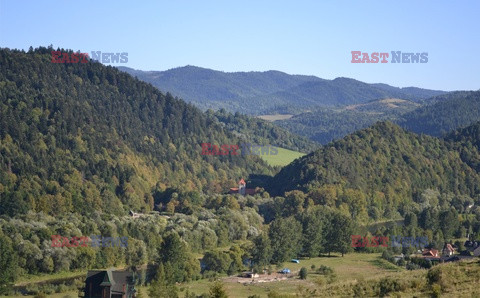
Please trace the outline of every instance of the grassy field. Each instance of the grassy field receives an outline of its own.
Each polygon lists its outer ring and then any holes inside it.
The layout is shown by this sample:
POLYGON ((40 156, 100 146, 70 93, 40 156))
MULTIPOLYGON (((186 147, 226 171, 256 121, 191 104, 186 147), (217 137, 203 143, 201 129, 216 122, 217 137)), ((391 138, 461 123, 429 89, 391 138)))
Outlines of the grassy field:
POLYGON ((274 114, 270 115, 262 115, 257 117, 259 118, 268 121, 273 121, 271 122, 278 120, 284 120, 289 119, 294 116, 291 114, 274 114))
MULTIPOLYGON (((293 273, 291 278, 277 281, 258 283, 239 283, 247 279, 230 277, 220 277, 229 298, 244 298, 254 295, 261 297, 267 297, 270 292, 274 292, 291 297, 374 297, 378 296, 405 297, 480 297, 480 291, 477 287, 480 283, 480 261, 476 259, 471 261, 441 264, 434 267, 429 271, 424 269, 411 271, 398 267, 380 258, 380 254, 351 253, 344 256, 323 257, 308 259, 301 259, 299 264, 293 263, 284 263, 279 268, 289 268, 293 273), (318 274, 315 269, 310 269, 313 264, 317 269, 322 265, 332 268, 334 273, 329 275, 318 274), (308 269, 308 276, 306 280, 298 279, 297 273, 302 266, 308 269)), ((212 282, 204 279, 193 282, 176 285, 180 291, 180 297, 184 297, 187 291, 197 294, 208 293, 212 282)), ((77 297, 76 290, 47 296, 56 298, 77 297)), ((148 297, 148 287, 137 287, 142 293, 143 297, 148 297)), ((15 298, 29 296, 9 296, 15 298)))
MULTIPOLYGON (((293 263, 284 263, 282 268, 288 268, 293 272, 298 272, 301 267, 305 267, 310 271, 307 280, 301 280, 296 277, 281 281, 250 284, 242 284, 238 282, 232 282, 231 279, 223 279, 225 288, 229 297, 234 298, 242 298, 254 295, 258 295, 265 298, 271 290, 281 294, 289 294, 293 295, 297 292, 299 287, 310 289, 318 288, 318 279, 323 277, 310 269, 313 264, 317 268, 323 265, 333 268, 336 275, 336 282, 350 281, 354 281, 358 279, 367 279, 375 277, 387 276, 404 270, 380 259, 380 254, 364 254, 356 253, 354 254, 348 254, 343 257, 339 256, 314 258, 301 260, 299 264, 293 263)), ((207 279, 178 286, 182 291, 181 298, 187 290, 196 294, 207 293, 211 284, 207 279)), ((329 279, 323 282, 328 283, 329 279)))
POLYGON ((286 149, 276 147, 278 148, 278 154, 276 155, 259 155, 260 157, 266 161, 269 165, 274 166, 284 166, 290 163, 297 158, 306 155, 303 153, 286 149))

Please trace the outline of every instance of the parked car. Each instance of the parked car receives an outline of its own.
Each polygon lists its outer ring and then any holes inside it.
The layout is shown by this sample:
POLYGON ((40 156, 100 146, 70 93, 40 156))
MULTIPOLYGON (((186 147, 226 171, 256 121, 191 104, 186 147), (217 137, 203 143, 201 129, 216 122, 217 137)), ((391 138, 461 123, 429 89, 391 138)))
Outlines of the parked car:
POLYGON ((301 262, 297 259, 292 259, 291 262, 299 264, 297 263, 299 263, 301 262))
POLYGON ((283 269, 279 272, 283 274, 287 274, 291 273, 290 269, 286 268, 283 269))

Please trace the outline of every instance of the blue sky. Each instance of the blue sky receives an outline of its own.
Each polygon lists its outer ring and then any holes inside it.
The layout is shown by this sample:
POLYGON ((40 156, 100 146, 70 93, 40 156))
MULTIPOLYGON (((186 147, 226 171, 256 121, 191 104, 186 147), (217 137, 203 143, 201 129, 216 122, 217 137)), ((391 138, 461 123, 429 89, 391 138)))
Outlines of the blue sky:
POLYGON ((0 47, 27 49, 31 46, 52 46, 82 51, 128 52, 128 63, 120 65, 145 70, 165 70, 179 66, 192 65, 225 71, 254 71, 279 70, 287 73, 315 75, 322 78, 349 77, 370 83, 382 82, 401 87, 411 86, 447 90, 478 90, 480 86, 480 1, 257 1, 206 1, 40 1, 0 0, 0 47), (374 52, 428 52, 428 64, 351 64, 351 51, 374 52))

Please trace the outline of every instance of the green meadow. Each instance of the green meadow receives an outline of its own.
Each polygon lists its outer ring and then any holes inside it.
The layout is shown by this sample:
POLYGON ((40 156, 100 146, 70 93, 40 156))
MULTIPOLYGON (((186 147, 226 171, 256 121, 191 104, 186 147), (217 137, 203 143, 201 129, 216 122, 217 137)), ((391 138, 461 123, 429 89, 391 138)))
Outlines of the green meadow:
POLYGON ((278 149, 278 154, 276 155, 260 155, 260 157, 266 161, 269 165, 274 166, 284 166, 290 163, 294 160, 305 155, 304 153, 277 147, 278 149))

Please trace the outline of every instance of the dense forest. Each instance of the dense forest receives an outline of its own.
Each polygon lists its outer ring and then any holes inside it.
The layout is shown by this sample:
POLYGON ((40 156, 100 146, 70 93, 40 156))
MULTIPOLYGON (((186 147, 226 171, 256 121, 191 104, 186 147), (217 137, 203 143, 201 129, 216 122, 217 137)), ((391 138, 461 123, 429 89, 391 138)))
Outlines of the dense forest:
POLYGON ((223 109, 215 112, 211 110, 207 110, 207 115, 214 117, 220 122, 225 125, 225 128, 244 140, 253 144, 269 145, 268 144, 288 149, 305 153, 310 153, 319 147, 319 144, 304 137, 292 133, 285 129, 264 120, 237 113, 233 114, 223 109))
POLYGON ((348 134, 371 125, 378 121, 388 120, 394 122, 410 131, 417 133, 422 133, 434 136, 440 136, 455 129, 469 125, 480 119, 480 91, 471 91, 469 92, 454 92, 429 98, 421 101, 415 102, 398 99, 374 100, 367 103, 348 106, 336 109, 328 108, 319 108, 299 114, 287 120, 276 121, 275 123, 293 133, 301 135, 322 144, 341 138, 348 134))
MULTIPOLYGON (((355 109, 341 109, 319 108, 312 111, 293 116, 292 118, 285 120, 275 121, 275 124, 288 130, 295 134, 301 135, 306 137, 321 144, 326 144, 333 140, 339 139, 357 130, 368 127, 378 121, 387 120, 398 117, 397 110, 389 110, 384 113, 379 112, 363 111, 359 108, 355 109)), ((375 105, 375 109, 378 109, 378 105, 375 105)))
POLYGON ((467 126, 480 119, 480 91, 463 91, 459 92, 454 92, 438 96, 430 99, 431 103, 404 115, 398 123, 401 126, 411 131, 418 133, 422 133, 434 136, 440 136, 453 130, 458 128, 467 126))
POLYGON ((216 121, 191 105, 162 92, 149 85, 113 68, 94 62, 73 64, 63 63, 51 63, 51 48, 39 48, 28 52, 0 49, 0 214, 12 215, 32 211, 56 214, 75 212, 86 214, 95 210, 103 210, 110 213, 121 214, 130 209, 148 211, 153 209, 157 198, 168 188, 180 187, 185 190, 195 190, 209 192, 222 192, 235 185, 239 178, 252 173, 270 175, 272 170, 260 159, 254 156, 201 156, 201 143, 208 142, 216 144, 237 144, 241 141, 216 121))
POLYGON ((270 189, 272 193, 281 194, 285 191, 300 189, 308 193, 322 204, 342 209, 351 214, 354 219, 364 221, 371 217, 375 219, 400 217, 409 211, 433 204, 428 198, 428 193, 433 190, 450 197, 454 200, 460 200, 462 204, 468 202, 479 204, 480 184, 480 176, 475 169, 469 166, 473 161, 463 161, 458 151, 441 139, 407 132, 391 122, 380 122, 371 127, 358 131, 340 140, 332 142, 316 151, 295 161, 281 170, 274 178, 270 189))

